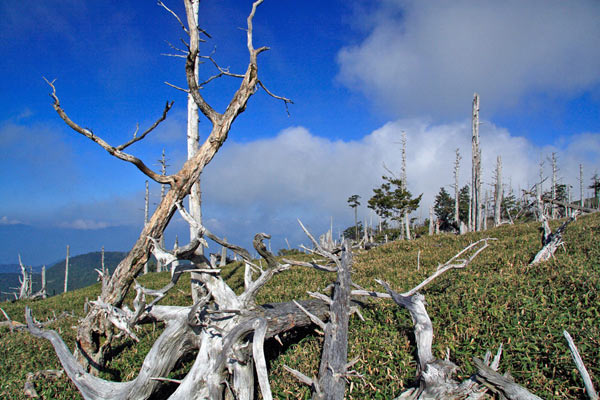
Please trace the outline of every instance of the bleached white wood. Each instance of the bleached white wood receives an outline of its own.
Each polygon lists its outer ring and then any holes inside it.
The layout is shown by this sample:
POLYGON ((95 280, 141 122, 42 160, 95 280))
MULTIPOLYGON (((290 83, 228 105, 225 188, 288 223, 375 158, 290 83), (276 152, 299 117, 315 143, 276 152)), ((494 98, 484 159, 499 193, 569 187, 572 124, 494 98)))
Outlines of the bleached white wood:
POLYGON ((598 400, 598 395, 593 385, 593 383, 577 348, 570 334, 565 330, 563 330, 563 334, 567 342, 574 362, 584 382, 584 386, 587 394, 590 400, 598 400))
POLYGON ((69 257, 70 247, 71 246, 67 245, 66 250, 65 270, 64 279, 64 293, 66 293, 68 289, 68 285, 69 265, 69 257))

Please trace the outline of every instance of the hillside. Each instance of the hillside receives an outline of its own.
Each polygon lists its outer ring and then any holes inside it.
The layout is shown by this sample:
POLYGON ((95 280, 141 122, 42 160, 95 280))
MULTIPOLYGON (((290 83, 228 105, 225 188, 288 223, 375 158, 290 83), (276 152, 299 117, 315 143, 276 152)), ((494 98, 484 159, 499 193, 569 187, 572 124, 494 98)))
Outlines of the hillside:
MULTIPOLYGON (((469 243, 483 237, 494 237, 498 239, 465 270, 450 271, 424 290, 435 333, 433 349, 436 356, 442 357, 448 348, 451 360, 461 367, 460 376, 467 376, 474 371, 472 356, 482 357, 488 349, 494 351, 501 344, 505 347, 500 369, 510 372, 518 382, 542 398, 584 399, 583 384, 575 369, 562 334, 566 328, 574 338, 597 388, 600 387, 600 303, 600 246, 597 241, 600 230, 600 213, 583 217, 569 226, 564 236, 565 246, 550 262, 533 267, 527 266, 540 247, 540 231, 537 223, 501 227, 481 233, 473 233, 462 236, 442 235, 421 238, 410 242, 395 242, 355 256, 353 281, 364 287, 379 290, 373 279, 382 278, 400 292, 414 286, 469 243), (420 269, 415 268, 420 251, 420 269)), ((353 378, 347 399, 390 399, 411 384, 415 376, 414 341, 410 315, 387 300, 367 301, 362 311, 365 323, 353 316, 350 323, 349 358, 360 357, 354 368, 364 379, 353 378)), ((283 368, 284 364, 310 375, 318 371, 321 337, 310 330, 283 337, 284 347, 273 341, 265 343, 274 398, 309 398, 309 389, 299 384, 283 368)), ((25 399, 22 389, 27 371, 60 367, 50 344, 22 332, 9 333, 5 327, 0 332, 0 375, 4 377, 0 385, 0 398, 25 399)), ((334 275, 301 268, 294 268, 277 276, 262 291, 258 301, 269 302, 307 297, 306 291, 324 288, 334 275)), ((94 298, 100 290, 99 284, 38 302, 3 303, 2 307, 16 320, 23 321, 23 306, 30 305, 39 321, 52 315, 52 311, 74 311, 76 317, 82 316, 85 297, 94 298)), ((128 340, 123 341, 120 355, 110 363, 113 379, 130 380, 160 330, 146 327, 147 336, 136 347, 128 340)), ((69 399, 80 397, 68 379, 64 377, 55 382, 37 386, 46 398, 69 399)), ((76 318, 66 318, 50 325, 58 330, 72 349, 74 344, 76 318)), ((243 268, 238 264, 231 264, 223 272, 233 287, 243 286, 243 268)), ((145 275, 139 279, 145 286, 158 287, 168 282, 169 273, 145 275)), ((167 304, 190 304, 192 298, 175 289, 163 300, 167 304)), ((184 291, 190 285, 188 276, 177 285, 184 291)), ((184 372, 186 364, 170 376, 177 379, 184 372)), ((550 223, 554 230, 561 221, 550 223)))
MULTIPOLYGON (((69 275, 68 290, 73 290, 93 285, 97 280, 96 268, 100 268, 101 262, 101 252, 93 252, 71 257, 70 256, 69 267, 69 275)), ((47 292, 49 296, 55 295, 64 291, 64 284, 65 260, 64 259, 48 267, 46 271, 47 292)), ((15 297, 8 293, 16 291, 12 288, 19 286, 20 273, 0 273, 0 301, 12 300, 15 297)), ((105 266, 112 271, 125 256, 125 252, 105 252, 105 266)), ((41 274, 37 273, 33 275, 33 291, 36 292, 41 288, 41 274)))

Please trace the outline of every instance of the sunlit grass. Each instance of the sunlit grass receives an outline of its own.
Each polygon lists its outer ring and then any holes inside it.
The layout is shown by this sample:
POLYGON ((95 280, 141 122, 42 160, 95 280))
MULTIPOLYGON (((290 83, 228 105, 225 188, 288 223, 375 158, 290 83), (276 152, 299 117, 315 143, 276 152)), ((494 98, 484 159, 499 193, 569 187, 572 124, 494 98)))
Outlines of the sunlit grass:
MULTIPOLYGON (((381 290, 373 279, 385 279, 396 291, 405 291, 416 285, 437 267, 470 243, 487 236, 498 238, 465 270, 451 270, 423 290, 434 327, 434 355, 442 357, 449 348, 451 359, 461 367, 460 375, 467 376, 474 371, 471 359, 504 344, 501 371, 510 371, 518 382, 543 398, 579 399, 584 397, 582 382, 571 360, 562 332, 565 328, 571 333, 596 384, 600 386, 600 312, 600 246, 597 240, 600 230, 600 215, 584 216, 569 226, 565 235, 565 250, 559 249, 554 260, 534 267, 527 266, 540 247, 539 225, 535 223, 513 226, 505 226, 482 233, 473 233, 462 236, 444 235, 424 237, 408 242, 394 242, 369 251, 355 254, 353 281, 364 287, 381 290), (417 271, 417 256, 420 251, 420 267, 417 271)), ((410 315, 387 300, 368 300, 362 311, 366 323, 353 316, 350 323, 349 358, 361 358, 354 368, 364 379, 353 378, 347 394, 347 399, 392 398, 413 382, 415 374, 414 345, 410 315)), ((60 367, 49 343, 22 332, 11 333, 3 328, 0 332, 0 398, 24 399, 23 386, 27 372, 60 367)), ((283 368, 284 364, 310 375, 317 374, 322 338, 309 328, 300 335, 291 335, 283 350, 276 341, 268 342, 270 381, 276 398, 310 398, 309 388, 299 384, 283 368)), ((64 311, 73 312, 76 317, 64 318, 50 326, 59 331, 69 346, 73 349, 77 319, 83 317, 84 299, 94 300, 100 292, 99 284, 37 302, 0 303, 2 308, 14 319, 22 322, 24 306, 29 305, 39 321, 64 311)), ((336 275, 302 268, 293 268, 276 276, 260 293, 259 302, 275 302, 307 297, 306 291, 323 289, 336 275)), ((123 339, 121 354, 108 365, 120 380, 132 379, 162 326, 145 326, 146 336, 137 347, 123 339)), ((45 398, 68 399, 80 397, 67 377, 38 385, 38 391, 45 398)), ((186 275, 162 302, 165 304, 190 304, 189 279, 186 275)), ((238 263, 227 266, 222 273, 238 293, 243 287, 243 266, 238 263)), ((170 277, 168 273, 141 276, 140 283, 156 288, 164 285, 170 277)), ((555 229, 561 222, 554 222, 550 225, 555 229)), ((178 373, 185 373, 185 365, 178 373)))

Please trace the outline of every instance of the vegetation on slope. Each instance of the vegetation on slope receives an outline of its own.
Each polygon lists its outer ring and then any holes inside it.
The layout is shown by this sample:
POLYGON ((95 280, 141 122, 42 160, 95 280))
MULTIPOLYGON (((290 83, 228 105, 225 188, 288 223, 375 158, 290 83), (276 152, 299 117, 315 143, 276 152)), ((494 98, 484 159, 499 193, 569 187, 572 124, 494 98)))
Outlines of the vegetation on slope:
MULTIPOLYGON (((96 283, 98 275, 94 269, 100 269, 101 263, 101 252, 91 252, 84 254, 70 257, 69 264, 69 275, 68 290, 72 290, 86 287, 96 283)), ((64 291, 65 260, 63 259, 50 266, 46 271, 47 293, 50 297, 64 291)), ((19 281, 20 273, 4 273, 0 275, 0 301, 15 299, 11 293, 15 292, 20 285, 19 281)), ((107 251, 105 254, 105 267, 112 271, 125 256, 125 252, 111 252, 107 251)), ((41 289, 41 273, 33 273, 33 294, 41 289)))
MULTIPOLYGON (((501 371, 510 371, 517 382, 543 398, 584 399, 583 384, 572 362, 561 330, 566 329, 571 333, 594 380, 596 387, 600 387, 600 302, 600 247, 596 239, 600 231, 600 213, 582 217, 568 227, 565 236, 565 251, 560 250, 550 262, 533 267, 527 266, 540 247, 540 232, 538 223, 509 226, 463 236, 441 235, 393 243, 356 255, 353 279, 360 286, 381 291, 373 279, 382 277, 397 291, 409 290, 434 271, 437 266, 477 239, 489 236, 499 238, 465 270, 450 271, 423 290, 434 327, 434 353, 441 358, 449 348, 451 360, 462 367, 461 374, 467 376, 474 371, 471 359, 504 344, 504 354, 500 365, 501 371), (420 267, 417 271, 417 258, 420 251, 420 267)), ((347 394, 348 399, 390 399, 412 384, 415 375, 414 338, 410 315, 387 300, 368 300, 362 310, 366 323, 353 316, 350 327, 349 358, 361 358, 354 368, 365 379, 353 378, 347 394)), ((22 389, 27 372, 60 367, 50 343, 21 332, 10 333, 3 327, 0 333, 0 398, 25 399, 22 389)), ((309 389, 299 384, 283 368, 284 364, 310 375, 317 372, 321 341, 320 335, 310 330, 289 335, 282 346, 274 341, 267 343, 271 384, 276 398, 310 398, 309 389)), ((334 275, 295 267, 277 276, 263 290, 259 300, 265 303, 307 297, 306 291, 321 289, 334 279, 334 275)), ((99 284, 38 302, 1 303, 3 308, 15 320, 23 321, 24 306, 29 305, 39 321, 65 310, 82 317, 85 297, 94 299, 99 292, 99 284)), ((134 377, 146 353, 159 333, 160 326, 144 328, 148 334, 136 347, 129 339, 117 344, 120 353, 109 365, 111 372, 103 374, 105 378, 126 380, 134 377)), ((45 398, 68 399, 79 397, 73 385, 64 377, 56 382, 38 385, 39 393, 45 398)), ((165 304, 191 304, 191 297, 186 294, 190 283, 187 277, 164 299, 165 304)), ((68 317, 54 323, 50 327, 58 330, 72 349, 74 345, 76 318, 68 317)), ((231 263, 223 272, 232 287, 243 286, 243 266, 231 263)), ((151 287, 159 287, 168 281, 169 273, 142 276, 140 282, 151 287)), ((185 364, 170 377, 178 377, 185 372, 185 364)), ((557 220, 550 225, 554 229, 561 223, 557 220)))

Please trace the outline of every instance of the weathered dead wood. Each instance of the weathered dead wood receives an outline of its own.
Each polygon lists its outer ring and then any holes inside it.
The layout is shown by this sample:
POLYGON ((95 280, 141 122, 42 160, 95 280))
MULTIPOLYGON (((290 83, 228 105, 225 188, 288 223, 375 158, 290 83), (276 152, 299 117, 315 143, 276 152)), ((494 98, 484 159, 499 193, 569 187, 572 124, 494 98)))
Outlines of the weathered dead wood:
MULTIPOLYGON (((137 294, 131 311, 126 305, 120 308, 98 299, 94 304, 116 328, 136 341, 135 326, 150 321, 161 321, 166 324, 166 328, 147 355, 136 378, 129 382, 113 382, 102 380, 83 370, 57 333, 40 329, 33 324, 31 310, 27 310, 28 329, 35 335, 50 340, 66 372, 86 399, 145 399, 151 396, 179 360, 193 349, 199 351, 189 372, 180 383, 169 399, 207 398, 220 399, 230 390, 234 398, 254 399, 254 370, 264 399, 271 399, 263 347, 264 340, 294 328, 313 324, 311 318, 299 308, 297 304, 319 319, 327 319, 329 306, 319 299, 294 303, 270 304, 258 307, 255 302, 256 293, 276 274, 290 268, 290 264, 280 264, 266 248, 263 241, 271 236, 257 233, 254 240, 255 249, 267 263, 267 268, 259 270, 257 279, 250 275, 244 292, 238 296, 224 281, 217 268, 206 259, 202 264, 181 264, 185 258, 197 258, 194 251, 206 230, 195 221, 197 230, 200 234, 193 242, 172 252, 162 249, 158 240, 153 240, 155 257, 163 259, 173 265, 171 282, 163 288, 156 290, 147 289, 136 283, 137 294), (161 306, 157 304, 175 284, 183 272, 197 272, 200 281, 208 294, 190 307, 161 306), (156 297, 152 302, 146 302, 147 295, 156 297)), ((245 256, 249 252, 233 245, 229 245, 245 256)), ((190 216, 181 208, 184 218, 190 216)))
MULTIPOLYGON (((134 165, 147 176, 159 183, 170 185, 170 189, 165 195, 129 253, 118 265, 102 291, 101 301, 112 306, 120 307, 134 279, 142 270, 149 257, 152 241, 148 238, 160 238, 176 209, 176 204, 187 196, 193 185, 197 182, 204 167, 211 161, 226 139, 232 124, 240 113, 245 110, 248 100, 256 91, 257 87, 262 87, 269 94, 287 104, 290 100, 273 94, 267 90, 258 77, 257 55, 269 49, 265 47, 254 48, 252 22, 257 8, 263 0, 256 0, 247 19, 247 45, 249 56, 248 65, 240 84, 223 113, 216 112, 201 95, 195 73, 199 51, 199 35, 202 30, 198 28, 193 15, 193 0, 184 0, 190 39, 185 69, 190 93, 199 109, 212 125, 211 132, 197 151, 176 174, 162 175, 152 170, 140 159, 123 151, 129 146, 147 136, 166 116, 173 103, 167 103, 162 115, 149 129, 120 146, 112 146, 88 129, 71 120, 60 104, 53 82, 48 82, 52 89, 51 96, 54 101, 54 108, 64 122, 74 130, 102 147, 110 154, 134 165)), ((105 315, 100 309, 94 306, 79 326, 77 338, 81 354, 80 361, 89 360, 102 366, 111 341, 105 341, 105 345, 100 346, 100 337, 107 335, 103 319, 105 315)))
POLYGON ((542 222, 543 233, 542 238, 542 249, 539 251, 529 265, 536 265, 542 262, 548 261, 552 257, 559 246, 563 244, 562 235, 566 228, 571 222, 575 221, 580 212, 577 209, 570 218, 565 221, 554 233, 552 233, 547 221, 547 217, 543 215, 542 222))
POLYGON ((474 357, 473 361, 478 369, 477 375, 477 379, 486 383, 502 393, 504 397, 510 400, 541 400, 541 398, 533 394, 523 387, 514 382, 514 380, 510 377, 500 374, 484 364, 480 359, 474 357))
POLYGON ((598 400, 599 397, 594 387, 590 376, 588 372, 576 346, 572 338, 569 333, 565 330, 563 330, 563 334, 568 344, 571 355, 574 362, 584 382, 584 386, 587 394, 590 400, 598 400))
POLYGON ((471 231, 480 231, 482 227, 482 214, 481 204, 482 200, 481 185, 481 150, 479 146, 479 118, 480 102, 479 95, 475 92, 472 105, 472 181, 471 185, 472 191, 471 201, 472 207, 471 205, 472 218, 471 216, 472 226, 469 227, 471 231))
POLYGON ((63 375, 64 371, 62 370, 42 370, 34 373, 29 372, 26 376, 26 381, 24 385, 24 391, 25 395, 31 398, 39 398, 39 394, 37 392, 35 388, 35 381, 42 380, 46 381, 51 380, 55 380, 59 378, 63 375))
MULTIPOLYGON (((346 239, 342 246, 341 253, 335 249, 325 250, 299 221, 300 225, 314 245, 318 254, 329 259, 334 264, 337 275, 337 279, 333 286, 333 293, 331 298, 319 293, 308 293, 313 297, 324 300, 329 306, 329 321, 326 323, 296 302, 297 306, 316 324, 323 330, 324 340, 318 377, 310 378, 300 372, 286 366, 285 369, 291 373, 301 382, 311 386, 313 400, 340 400, 344 398, 349 365, 347 361, 348 345, 348 327, 349 317, 352 310, 351 301, 352 286, 351 277, 352 254, 350 242, 346 239)), ((315 263, 306 263, 306 267, 316 265, 319 270, 324 268, 315 263)))

